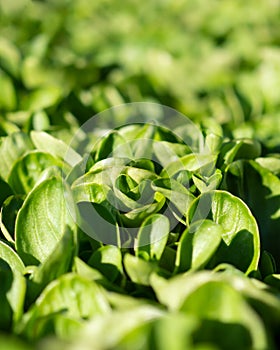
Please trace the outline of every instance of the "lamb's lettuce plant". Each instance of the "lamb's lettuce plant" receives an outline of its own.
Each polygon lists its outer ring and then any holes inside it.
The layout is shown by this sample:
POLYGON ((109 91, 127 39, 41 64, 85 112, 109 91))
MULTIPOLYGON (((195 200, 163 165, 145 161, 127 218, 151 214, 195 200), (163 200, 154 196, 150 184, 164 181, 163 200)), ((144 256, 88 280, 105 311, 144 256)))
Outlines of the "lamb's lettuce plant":
POLYGON ((279 121, 280 49, 279 23, 280 9, 277 0, 248 0, 211 1, 211 6, 202 1, 144 1, 126 0, 121 3, 107 0, 73 1, 0 0, 0 348, 7 350, 93 350, 146 350, 279 349, 280 233, 280 125, 279 121), (199 133, 190 124, 178 125, 172 112, 163 124, 150 122, 158 117, 158 108, 147 108, 139 124, 137 112, 128 125, 124 125, 129 114, 110 108, 106 119, 101 117, 90 132, 81 126, 93 116, 109 108, 137 101, 150 101, 171 106, 199 125, 199 133))
MULTIPOLYGON (((1 330, 12 333, 26 342, 16 348, 37 346, 46 349, 62 346, 69 350, 75 347, 106 349, 149 349, 153 347, 164 350, 174 341, 178 349, 234 349, 238 348, 277 349, 277 329, 280 325, 279 276, 279 254, 277 250, 278 197, 280 189, 277 168, 277 156, 260 154, 260 144, 252 140, 223 140, 209 129, 204 129, 204 139, 200 146, 190 133, 188 146, 172 131, 155 124, 130 124, 108 133, 99 140, 93 135, 83 135, 83 144, 68 151, 65 143, 44 132, 18 132, 2 137, 0 149, 4 161, 0 168, 1 178, 1 225, 0 258, 1 291, 1 330), (174 329, 175 338, 169 337, 167 329, 174 329), (108 338, 103 336, 109 328, 112 335, 108 338), (222 331, 225 337, 217 336, 222 331)), ((0 341, 6 345, 8 341, 4 336, 0 341)))

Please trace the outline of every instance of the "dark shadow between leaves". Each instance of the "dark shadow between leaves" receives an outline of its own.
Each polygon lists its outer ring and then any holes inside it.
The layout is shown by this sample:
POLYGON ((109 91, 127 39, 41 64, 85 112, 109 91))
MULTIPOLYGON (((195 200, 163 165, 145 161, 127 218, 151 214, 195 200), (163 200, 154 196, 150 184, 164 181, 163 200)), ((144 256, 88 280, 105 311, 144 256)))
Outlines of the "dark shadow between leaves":
POLYGON ((207 268, 213 268, 221 263, 227 263, 233 265, 240 270, 245 272, 249 266, 254 256, 254 247, 253 234, 246 230, 242 230, 237 232, 231 242, 229 246, 223 241, 221 243, 218 249, 213 257, 207 265, 207 268))
POLYGON ((232 164, 226 175, 224 185, 228 191, 244 200, 249 207, 256 219, 259 226, 262 249, 269 251, 275 258, 278 270, 280 267, 280 233, 279 229, 280 225, 280 216, 273 218, 273 217, 280 207, 280 195, 273 195, 270 188, 264 184, 264 180, 259 171, 264 171, 264 177, 267 172, 267 171, 253 161, 239 161, 232 164))
POLYGON ((252 342, 251 337, 249 331, 245 327, 240 324, 232 323, 223 323, 219 321, 213 320, 203 320, 199 328, 194 332, 193 336, 193 340, 195 344, 205 343, 204 344, 216 344, 220 350, 245 350, 252 349, 252 342))
POLYGON ((0 312, 0 330, 5 331, 7 331, 11 329, 12 323, 12 318, 13 312, 9 301, 7 297, 7 294, 11 288, 13 281, 13 273, 10 267, 5 260, 4 260, 0 258, 0 279, 1 283, 0 290, 1 305, 0 312))

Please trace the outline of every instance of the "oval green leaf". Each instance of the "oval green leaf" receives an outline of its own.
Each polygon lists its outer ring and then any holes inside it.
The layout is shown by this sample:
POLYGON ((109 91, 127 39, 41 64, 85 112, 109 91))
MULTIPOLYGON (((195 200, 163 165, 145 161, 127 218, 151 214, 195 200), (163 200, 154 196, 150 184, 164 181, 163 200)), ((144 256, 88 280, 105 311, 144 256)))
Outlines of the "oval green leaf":
POLYGON ((63 162, 59 159, 46 152, 36 151, 32 151, 25 155, 16 162, 13 167, 8 178, 8 182, 11 187, 15 193, 21 194, 25 194, 29 193, 39 179, 43 171, 50 167, 55 166, 62 168, 64 166, 63 162))
POLYGON ((160 260, 161 256, 163 252, 168 239, 168 237, 170 226, 168 218, 160 214, 154 214, 145 219, 140 228, 138 233, 136 245, 135 250, 136 255, 140 257, 143 256, 148 256, 150 260, 160 260))
POLYGON ((58 242, 62 237, 68 225, 74 229, 74 224, 73 220, 74 212, 74 206, 70 191, 61 178, 53 177, 41 183, 30 192, 18 214, 16 221, 15 235, 16 247, 18 253, 26 264, 36 264, 41 263, 47 259, 52 252, 58 242))
POLYGON ((186 229, 180 239, 178 246, 176 260, 176 265, 177 267, 176 272, 180 272, 185 271, 189 269, 196 269, 204 267, 209 260, 216 251, 221 241, 223 233, 223 229, 222 226, 209 220, 206 220, 202 222, 199 221, 190 227, 191 228, 186 229))
POLYGON ((228 263, 232 264, 241 270, 247 273, 257 270, 260 252, 260 241, 258 227, 254 217, 245 203, 239 198, 234 196, 228 192, 218 190, 205 193, 199 196, 193 203, 187 215, 187 219, 188 223, 194 223, 199 220, 204 220, 208 218, 221 225, 224 231, 222 235, 222 242, 214 257, 212 264, 216 265, 220 263, 228 263))

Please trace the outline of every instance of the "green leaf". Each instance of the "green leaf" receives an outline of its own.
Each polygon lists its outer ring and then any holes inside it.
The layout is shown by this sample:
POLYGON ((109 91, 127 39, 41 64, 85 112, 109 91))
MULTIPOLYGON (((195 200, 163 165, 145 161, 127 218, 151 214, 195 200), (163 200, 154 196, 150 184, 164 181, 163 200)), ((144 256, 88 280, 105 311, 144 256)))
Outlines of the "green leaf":
POLYGON ((28 194, 36 184, 42 173, 44 171, 48 168, 54 166, 60 167, 62 169, 64 166, 63 162, 59 159, 54 157, 50 153, 38 151, 32 151, 19 158, 16 162, 11 170, 9 175, 8 182, 11 187, 15 193, 22 194, 28 194))
POLYGON ((190 153, 190 150, 188 146, 183 144, 167 142, 168 141, 163 141, 159 142, 155 141, 153 143, 153 149, 156 156, 159 161, 159 162, 162 167, 166 167, 170 162, 175 161, 189 153, 190 153))
POLYGON ((110 281, 114 281, 123 273, 122 264, 122 257, 120 249, 115 246, 108 245, 103 247, 102 247, 95 251, 92 255, 88 261, 89 266, 93 267, 99 271, 110 281))
POLYGON ((254 159, 260 156, 261 152, 261 146, 259 142, 255 140, 247 139, 242 139, 240 140, 236 140, 225 144, 222 148, 219 157, 223 157, 225 164, 229 164, 233 162, 234 161, 241 159, 254 159))
POLYGON ((150 285, 150 277, 153 272, 157 270, 157 266, 152 262, 148 261, 146 261, 136 256, 127 253, 124 257, 123 263, 126 271, 131 280, 135 283, 145 285, 150 285))
MULTIPOLYGON (((258 315, 261 311, 262 317, 265 313, 268 317, 274 317, 273 304, 277 309, 279 313, 279 301, 268 293, 261 290, 249 279, 242 275, 235 275, 231 273, 215 273, 208 271, 200 271, 202 272, 190 273, 176 276, 171 279, 167 280, 155 274, 150 277, 151 284, 156 293, 158 300, 165 305, 171 310, 180 310, 188 315, 191 314, 203 320, 220 322, 220 326, 212 324, 215 328, 205 329, 205 326, 209 327, 212 322, 204 324, 201 330, 197 331, 197 339, 200 340, 205 336, 210 337, 206 341, 214 341, 214 345, 221 342, 214 337, 218 329, 222 329, 222 324, 226 324, 230 327, 227 331, 230 333, 234 331, 233 324, 239 324, 246 328, 251 339, 252 347, 261 348, 265 348, 269 347, 269 340, 265 328, 265 324, 258 315), (214 335, 210 330, 215 330, 214 335), (262 306, 258 305, 262 300, 262 306)), ((230 343, 224 348, 229 348, 230 343)))
MULTIPOLYGON (((209 330, 210 335, 204 340, 216 339, 215 343, 220 343, 225 349, 235 349, 239 345, 245 348, 251 346, 252 342, 252 348, 268 348, 268 341, 265 329, 265 326, 258 316, 247 304, 243 297, 227 283, 222 281, 210 281, 200 286, 187 297, 180 309, 182 311, 188 314, 192 314, 198 317, 209 320, 218 320, 219 323, 227 324, 228 326, 232 325, 232 329, 227 330, 229 334, 234 331, 234 325, 238 324, 240 326, 245 328, 249 334, 246 337, 241 330, 237 333, 241 338, 230 338, 225 333, 226 339, 220 340, 220 341, 210 333, 211 327, 209 330)), ((199 339, 203 338, 204 333, 203 331, 199 339)), ((216 330, 222 329, 221 325, 216 330)))
POLYGON ((24 201, 23 197, 18 195, 14 195, 7 198, 3 204, 0 215, 0 227, 3 234, 7 240, 8 241, 14 243, 14 239, 15 223, 18 212, 22 205, 24 201))
POLYGON ((82 160, 82 157, 68 145, 62 141, 57 139, 49 134, 45 132, 41 131, 31 131, 31 138, 34 144, 38 150, 49 153, 55 157, 61 158, 69 165, 73 166, 82 160))
POLYGON ((159 195, 155 194, 155 202, 154 202, 150 204, 143 205, 143 206, 132 210, 127 212, 127 213, 119 215, 120 221, 123 224, 128 226, 129 227, 139 227, 142 223, 148 216, 156 213, 161 210, 165 203, 165 197, 159 193, 157 194, 159 195))
POLYGON ((86 174, 78 178, 72 185, 74 195, 76 202, 83 201, 87 201, 95 203, 100 203, 106 200, 109 189, 113 187, 115 182, 117 178, 124 168, 124 159, 120 160, 118 159, 106 159, 106 162, 99 162, 94 165, 86 174))
POLYGON ((18 132, 2 138, 2 141, 0 145, 0 156, 1 160, 0 165, 0 174, 5 181, 7 180, 10 172, 14 164, 20 156, 21 156, 26 152, 31 150, 34 148, 29 138, 26 134, 21 132, 18 132))
POLYGON ((201 195, 194 201, 187 216, 188 223, 194 223, 199 220, 203 220, 209 218, 218 224, 222 226, 223 230, 222 239, 222 243, 213 258, 212 264, 216 265, 222 262, 230 263, 247 273, 257 270, 260 252, 260 242, 258 228, 256 221, 249 209, 243 201, 227 192, 217 191, 208 192, 201 195))
POLYGON ((224 187, 231 192, 245 201, 258 221, 263 248, 272 253, 279 269, 280 264, 280 256, 279 252, 280 240, 280 236, 278 232, 280 221, 280 211, 279 207, 280 191, 280 179, 268 170, 251 160, 252 161, 238 161, 233 163, 226 169, 224 187))
POLYGON ((221 171, 217 169, 213 175, 209 177, 202 177, 200 178, 197 174, 192 176, 193 181, 198 190, 202 193, 205 192, 217 189, 220 184, 222 179, 222 175, 221 171))
POLYGON ((188 189, 177 181, 173 179, 165 178, 161 178, 154 180, 152 183, 152 188, 163 195, 174 204, 181 214, 185 214, 194 198, 194 196, 190 193, 188 189))
POLYGON ((19 321, 21 317, 23 312, 24 300, 25 296, 26 286, 25 280, 23 276, 24 268, 24 264, 14 250, 6 244, 0 240, 0 261, 3 261, 6 265, 3 266, 4 270, 3 271, 6 277, 4 277, 7 283, 7 277, 10 282, 8 282, 7 289, 5 292, 7 300, 13 313, 12 317, 14 325, 19 321))
MULTIPOLYGON (((159 318, 164 315, 163 311, 156 307, 151 305, 138 305, 125 310, 119 310, 114 312, 95 319, 89 322, 83 329, 81 334, 82 343, 86 349, 92 347, 92 343, 98 349, 130 349, 130 347, 122 347, 118 348, 117 344, 122 344, 122 339, 139 327, 145 325, 149 326, 150 322, 159 318), (104 334, 110 329, 110 337, 104 337, 104 334)), ((140 335, 142 335, 140 343, 141 347, 140 348, 134 347, 139 341, 139 337, 134 338, 132 349, 142 350, 145 339, 146 331, 140 335)), ((78 339, 74 344, 79 348, 81 343, 78 339)))
POLYGON ((46 112, 42 111, 38 111, 33 115, 32 116, 30 120, 31 128, 37 131, 42 131, 50 128, 50 121, 48 116, 46 112))
POLYGON ((8 73, 14 77, 18 77, 20 65, 20 53, 16 45, 12 44, 14 42, 7 40, 4 36, 0 38, 0 67, 3 68, 8 73))
POLYGON ((205 173, 212 172, 214 165, 215 165, 216 157, 211 155, 197 154, 191 153, 193 154, 188 154, 175 161, 171 161, 161 172, 160 176, 165 177, 172 177, 181 171, 185 170, 193 172, 197 171, 202 174, 205 173))
POLYGON ((280 174, 280 158, 273 157, 271 156, 266 156, 268 157, 264 157, 256 158, 255 161, 264 168, 268 169, 269 171, 275 175, 279 176, 280 174))
POLYGON ((73 221, 75 217, 75 213, 74 204, 68 187, 61 178, 53 177, 41 183, 30 192, 25 201, 17 216, 15 233, 16 249, 26 264, 36 264, 44 262, 52 253, 56 245, 60 240, 68 225, 73 229, 75 226, 73 221))
POLYGON ((0 117, 0 135, 3 136, 11 135, 13 133, 19 132, 20 130, 20 128, 15 124, 5 119, 0 117))
POLYGON ((171 313, 159 318, 154 321, 150 326, 150 332, 145 332, 150 335, 149 343, 155 344, 157 348, 163 350, 174 349, 178 350, 193 349, 198 349, 193 347, 193 333, 198 330, 199 320, 191 315, 185 315, 181 313, 171 313))
POLYGON ((50 107, 55 105, 59 102, 62 97, 63 92, 61 88, 56 86, 47 86, 38 89, 31 93, 30 94, 28 98, 23 105, 27 110, 36 111, 50 107))
POLYGON ((205 220, 201 222, 198 221, 185 230, 180 239, 178 245, 176 260, 176 272, 180 272, 185 271, 189 269, 196 269, 203 268, 215 253, 221 241, 223 233, 223 229, 221 225, 215 223, 209 220, 205 220))
POLYGON ((31 345, 24 342, 16 337, 12 336, 9 334, 1 334, 0 337, 0 343, 4 350, 32 350, 32 346, 31 345))
POLYGON ((70 271, 73 263, 73 260, 77 250, 76 245, 77 243, 73 231, 67 226, 65 232, 61 239, 57 244, 51 254, 42 264, 35 268, 30 278, 28 289, 29 303, 31 299, 34 301, 39 294, 47 285, 47 284, 56 279, 62 275, 70 271))
MULTIPOLYGON (((109 305, 102 288, 93 282, 75 274, 66 274, 51 282, 42 293, 30 310, 25 314, 22 322, 17 331, 24 335, 30 339, 35 339, 50 332, 50 329, 43 327, 47 317, 55 319, 55 316, 62 314, 75 320, 80 322, 84 319, 87 319, 99 315, 103 315, 110 311, 109 305)), ((67 334, 70 338, 71 333, 67 334)))
POLYGON ((104 277, 101 272, 98 271, 98 270, 91 267, 78 257, 75 257, 74 259, 73 272, 75 272, 79 275, 88 279, 89 280, 97 281, 102 279, 104 277))
POLYGON ((170 226, 168 218, 160 214, 153 214, 145 219, 142 224, 139 230, 135 244, 135 252, 136 256, 147 258, 150 260, 157 260, 159 261, 163 252, 168 239, 169 230, 170 226))
POLYGON ((0 241, 0 258, 4 260, 8 263, 9 266, 11 266, 12 270, 17 272, 21 274, 25 271, 24 270, 25 267, 22 261, 15 251, 12 248, 2 241, 0 241))
POLYGON ((100 141, 95 147, 92 152, 95 154, 94 160, 99 161, 103 159, 112 157, 123 158, 132 158, 132 151, 130 146, 128 142, 122 137, 118 131, 114 130, 103 138, 100 141))
POLYGON ((16 92, 12 79, 7 75, 1 71, 0 72, 0 84, 1 88, 0 101, 0 110, 4 110, 8 111, 15 110, 17 106, 17 99, 16 92))

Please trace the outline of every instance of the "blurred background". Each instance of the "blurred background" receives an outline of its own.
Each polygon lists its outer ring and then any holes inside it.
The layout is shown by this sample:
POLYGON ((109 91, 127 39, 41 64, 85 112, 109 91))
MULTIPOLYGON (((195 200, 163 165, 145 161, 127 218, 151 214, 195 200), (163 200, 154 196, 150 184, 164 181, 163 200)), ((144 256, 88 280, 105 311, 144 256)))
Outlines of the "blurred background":
POLYGON ((257 137, 270 152, 279 151, 280 115, 280 0, 209 0, 156 0, 141 2, 134 0, 115 1, 111 0, 50 0, 46 1, 16 0, 0 0, 0 115, 2 119, 0 135, 4 135, 14 128, 45 130, 51 131, 63 140, 71 137, 65 131, 65 127, 71 130, 87 120, 91 116, 109 107, 129 102, 144 101, 158 102, 176 109, 197 122, 210 118, 223 126, 225 135, 232 137, 257 137))

